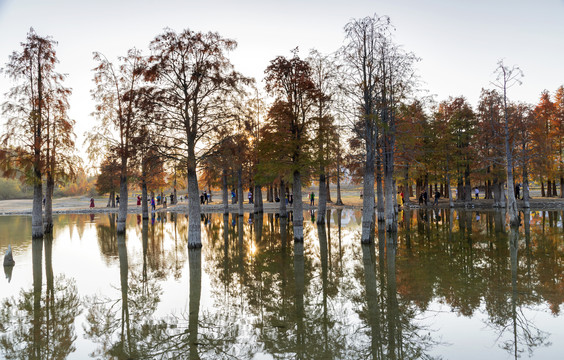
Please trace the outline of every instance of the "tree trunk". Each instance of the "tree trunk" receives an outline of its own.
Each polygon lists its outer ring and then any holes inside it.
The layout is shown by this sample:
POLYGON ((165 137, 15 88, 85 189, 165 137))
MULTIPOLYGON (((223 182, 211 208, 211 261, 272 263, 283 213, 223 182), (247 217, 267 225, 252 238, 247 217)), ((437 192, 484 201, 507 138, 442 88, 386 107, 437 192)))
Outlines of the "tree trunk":
POLYGON ((320 169, 319 184, 319 190, 318 209, 317 224, 323 224, 325 221, 326 208, 327 200, 327 191, 326 182, 325 169, 323 166, 320 169))
POLYGON ((327 203, 332 203, 330 188, 330 177, 327 177, 326 180, 326 189, 327 199, 327 203))
POLYGON ((382 181, 382 164, 380 150, 377 150, 376 167, 376 179, 377 201, 377 219, 378 223, 385 222, 385 214, 384 193, 382 181))
POLYGON ((43 191, 41 181, 40 181, 34 185, 33 201, 32 210, 32 238, 42 238, 44 233, 42 213, 42 209, 43 191))
POLYGON ((556 197, 558 196, 557 191, 557 189, 556 180, 553 180, 553 196, 556 197))
POLYGON ((238 215, 243 217, 244 213, 243 190, 242 177, 242 168, 241 164, 238 168, 237 173, 237 186, 238 206, 238 215))
POLYGON ((387 135, 386 144, 383 151, 385 152, 384 161, 385 193, 386 200, 385 205, 386 231, 392 233, 397 232, 396 210, 394 207, 394 198, 396 193, 395 191, 393 175, 394 171, 394 137, 393 133, 387 135))
POLYGON ((493 191, 494 204, 493 205, 494 208, 498 208, 501 207, 501 186, 497 178, 494 178, 493 183, 492 189, 493 191))
POLYGON ((561 176, 560 179, 560 198, 564 198, 564 176, 561 176))
POLYGON ((44 228, 44 233, 52 233, 53 227, 53 219, 52 204, 54 189, 54 180, 50 172, 47 174, 46 189, 45 199, 44 228))
POLYGON ((341 206, 343 205, 341 193, 341 189, 340 176, 341 178, 340 171, 340 166, 339 162, 340 156, 338 156, 337 159, 338 163, 337 164, 337 186, 336 184, 337 190, 337 198, 336 205, 341 206))
POLYGON ((529 187, 528 172, 527 165, 528 164, 524 163, 522 171, 523 183, 523 194, 524 208, 530 208, 530 200, 529 187))
POLYGON ((120 200, 118 213, 117 226, 117 234, 125 234, 126 228, 126 221, 128 209, 128 192, 127 175, 126 168, 127 164, 126 161, 122 168, 120 179, 120 200))
MULTIPOLYGON (((176 174, 174 178, 173 189, 173 198, 171 202, 171 205, 177 204, 178 200, 177 195, 177 185, 176 174)), ((176 173, 176 167, 175 169, 175 175, 176 173)))
POLYGON ((404 196, 402 200, 403 202, 402 206, 406 207, 405 206, 410 203, 409 192, 409 164, 406 164, 405 168, 403 183, 403 187, 402 191, 404 196))
POLYGON ((114 192, 113 190, 109 192, 108 200, 107 205, 106 207, 110 207, 111 205, 112 199, 114 196, 114 192))
POLYGON ((510 148, 509 137, 509 122, 508 118, 506 98, 505 93, 505 86, 504 88, 504 108, 505 122, 504 127, 505 135, 504 140, 505 144, 506 162, 507 184, 508 200, 507 209, 509 213, 510 217, 510 225, 513 227, 519 227, 519 214, 516 201, 515 194, 515 186, 513 174, 513 149, 510 148))
POLYGON ((286 218, 287 216, 286 201, 286 196, 284 180, 281 177, 280 182, 280 191, 279 189, 280 195, 279 194, 280 201, 279 216, 282 218, 286 218))
POLYGON ((262 193, 262 189, 261 185, 256 182, 255 181, 254 194, 254 213, 263 213, 264 210, 263 205, 262 193))
POLYGON ((293 176, 294 183, 293 186, 293 193, 294 197, 293 208, 293 219, 294 237, 294 241, 299 242, 303 242, 303 203, 302 196, 301 175, 300 171, 294 169, 293 176))
POLYGON ((374 207, 374 175, 375 153, 375 148, 372 141, 367 141, 366 148, 366 155, 364 171, 363 194, 362 224, 361 243, 370 243, 372 239, 371 235, 373 229, 374 207))
POLYGON ((449 199, 449 206, 451 209, 454 208, 454 201, 453 197, 451 193, 450 182, 450 175, 447 171, 447 178, 446 189, 445 191, 447 192, 449 199))
POLYGON ((201 223, 200 216, 201 212, 199 198, 199 191, 196 167, 196 161, 194 152, 189 150, 189 158, 187 164, 187 171, 188 193, 189 200, 188 209, 189 222, 188 241, 188 245, 189 249, 200 248, 202 247, 201 238, 201 223))
MULTIPOLYGON (((472 191, 470 180, 470 166, 468 162, 465 169, 464 177, 465 183, 464 190, 465 198, 465 202, 470 202, 472 198, 472 191)), ((433 193, 430 193, 430 197, 431 195, 433 193)))
POLYGON ((145 219, 149 219, 148 199, 148 195, 147 184, 145 180, 145 178, 143 175, 142 186, 142 198, 141 202, 142 208, 142 218, 145 219))
POLYGON ((223 210, 223 214, 229 214, 228 192, 227 174, 227 170, 223 168, 222 175, 222 194, 223 210))
POLYGON ((541 197, 545 197, 546 196, 545 191, 544 183, 542 179, 542 176, 541 178, 541 182, 540 180, 541 186, 541 197))

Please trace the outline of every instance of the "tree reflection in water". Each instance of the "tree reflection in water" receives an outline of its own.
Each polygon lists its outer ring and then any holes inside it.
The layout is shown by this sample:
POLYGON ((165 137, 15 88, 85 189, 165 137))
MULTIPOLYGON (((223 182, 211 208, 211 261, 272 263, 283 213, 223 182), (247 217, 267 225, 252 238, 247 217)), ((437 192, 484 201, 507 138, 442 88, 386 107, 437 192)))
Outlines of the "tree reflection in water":
MULTIPOLYGON (((518 227, 510 227, 509 234, 510 262, 511 289, 510 294, 510 299, 505 300, 506 305, 496 313, 490 317, 490 325, 498 334, 496 342, 500 343, 501 347, 513 355, 515 359, 519 358, 522 353, 527 351, 529 358, 533 355, 534 349, 540 346, 547 346, 551 344, 548 341, 549 334, 536 326, 533 321, 527 318, 526 312, 526 308, 538 302, 539 299, 533 299, 534 295, 526 289, 526 283, 523 285, 518 284, 518 274, 519 266, 518 253, 520 233, 518 227)), ((507 274, 507 270, 503 273, 507 274)))
MULTIPOLYGON (((119 263, 120 285, 120 297, 115 297, 96 295, 85 299, 85 305, 88 309, 86 324, 84 325, 85 337, 100 345, 98 349, 90 355, 99 358, 114 359, 141 358, 145 356, 147 344, 151 342, 151 335, 152 329, 162 326, 162 323, 157 323, 152 320, 151 316, 155 311, 160 300, 161 289, 157 282, 157 276, 146 276, 146 262, 144 258, 142 271, 130 271, 125 234, 116 235, 119 263)), ((143 241, 143 253, 146 254, 147 241, 143 241)), ((143 226, 148 228, 148 221, 143 221, 143 226)), ((108 240, 106 237, 98 240, 103 243, 108 240)), ((99 236, 107 232, 98 232, 99 236)))
MULTIPOLYGON (((164 256, 150 245, 152 235, 143 229, 143 267, 141 271, 128 261, 125 242, 117 238, 122 297, 93 301, 88 319, 94 323, 89 330, 101 347, 94 356, 127 358, 253 359, 258 353, 276 358, 371 359, 431 359, 445 344, 433 334, 438 325, 429 322, 433 304, 444 304, 459 316, 471 318, 482 312, 487 316, 487 324, 499 335, 498 344, 515 356, 547 343, 548 334, 539 330, 526 315, 529 309, 548 300, 555 310, 562 301, 562 296, 548 285, 563 271, 558 244, 544 239, 541 230, 524 229, 526 251, 518 252, 518 232, 507 233, 500 211, 475 213, 449 209, 403 212, 402 226, 397 236, 383 231, 372 232, 371 243, 360 245, 360 228, 341 228, 341 210, 334 212, 336 228, 307 223, 303 228, 304 242, 294 242, 289 219, 257 214, 250 216, 206 215, 202 218, 205 243, 203 249, 185 250, 189 268, 188 311, 185 315, 153 318, 154 308, 160 299, 140 295, 158 293, 159 276, 153 270, 151 256, 164 256), (202 278, 209 279, 210 284, 202 284, 202 278), (557 254, 547 260, 546 254, 557 254)), ((177 234, 185 246, 187 231, 177 234)), ((157 219, 154 231, 162 227, 157 219)), ((546 227, 548 237, 552 228, 546 227)))
POLYGON ((45 239, 32 239, 32 254, 33 288, 29 290, 22 290, 19 296, 7 299, 0 305, 0 345, 1 353, 8 359, 65 359, 76 350, 75 345, 76 335, 74 323, 75 319, 80 313, 80 301, 75 281, 67 278, 63 275, 54 276, 52 260, 52 247, 53 239, 52 234, 45 234, 45 239), (42 267, 43 251, 45 247, 45 263, 46 283, 45 294, 43 294, 43 272, 42 267))

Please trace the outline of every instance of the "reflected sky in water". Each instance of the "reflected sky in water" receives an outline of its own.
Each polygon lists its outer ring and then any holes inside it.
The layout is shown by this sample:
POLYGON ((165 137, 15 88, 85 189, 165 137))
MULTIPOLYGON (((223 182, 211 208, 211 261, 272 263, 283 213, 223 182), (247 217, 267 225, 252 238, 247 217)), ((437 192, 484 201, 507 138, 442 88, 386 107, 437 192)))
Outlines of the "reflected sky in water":
POLYGON ((367 359, 429 359, 522 358, 559 359, 564 351, 562 320, 564 293, 564 236, 562 211, 521 213, 522 224, 518 232, 505 227, 505 216, 498 212, 468 212, 444 209, 401 212, 397 237, 375 230, 373 244, 360 246, 361 212, 350 210, 330 211, 329 224, 317 225, 315 213, 304 213, 304 244, 293 242, 292 218, 281 219, 272 214, 236 216, 218 214, 202 215, 203 249, 187 251, 187 217, 182 214, 159 214, 145 222, 138 215, 129 216, 126 237, 116 235, 116 214, 60 215, 55 218, 54 237, 32 242, 29 216, 0 216, 0 249, 3 253, 11 243, 17 266, 5 269, 0 285, 0 358, 72 359, 103 358, 275 359, 282 358, 367 359))

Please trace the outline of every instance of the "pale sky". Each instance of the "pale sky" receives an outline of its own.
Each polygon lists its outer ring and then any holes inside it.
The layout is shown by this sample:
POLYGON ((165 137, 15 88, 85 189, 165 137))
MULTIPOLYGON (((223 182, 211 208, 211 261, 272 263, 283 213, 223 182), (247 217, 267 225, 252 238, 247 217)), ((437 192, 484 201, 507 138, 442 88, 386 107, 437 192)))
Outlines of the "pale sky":
MULTIPOLYGON (((420 0, 346 0, 292 0, 276 1, 241 0, 237 1, 121 0, 0 0, 0 67, 4 67, 12 51, 18 50, 31 26, 41 36, 49 35, 59 43, 56 49, 60 63, 57 71, 68 74, 66 85, 73 89, 70 114, 77 122, 78 145, 82 147, 83 133, 91 128, 94 120, 90 115, 94 107, 90 94, 93 67, 92 52, 99 51, 111 59, 125 54, 129 48, 136 47, 146 52, 150 41, 166 27, 179 31, 186 28, 197 31, 217 31, 224 37, 236 39, 239 47, 230 55, 237 70, 260 81, 270 60, 279 55, 290 56, 290 50, 298 46, 304 58, 312 47, 324 53, 334 52, 343 44, 345 24, 352 19, 376 14, 389 16, 396 28, 395 41, 422 58, 417 66, 424 88, 440 102, 450 96, 464 95, 475 107, 482 87, 490 87, 497 61, 503 58, 507 65, 518 64, 524 73, 523 84, 510 90, 509 97, 513 100, 535 103, 544 89, 554 92, 564 81, 564 0, 476 0, 472 1, 420 0)), ((0 103, 5 101, 4 94, 11 85, 6 77, 0 75, 0 103)))

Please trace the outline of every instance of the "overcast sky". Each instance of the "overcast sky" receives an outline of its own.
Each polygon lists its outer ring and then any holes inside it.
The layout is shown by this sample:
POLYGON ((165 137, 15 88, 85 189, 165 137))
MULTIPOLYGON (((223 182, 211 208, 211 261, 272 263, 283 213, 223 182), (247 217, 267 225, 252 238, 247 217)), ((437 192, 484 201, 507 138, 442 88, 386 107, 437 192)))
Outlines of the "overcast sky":
MULTIPOLYGON (((198 31, 217 31, 224 37, 236 39, 239 47, 230 55, 237 70, 262 82, 264 70, 270 60, 279 55, 290 56, 290 51, 298 45, 304 58, 312 47, 326 54, 335 51, 342 45, 344 37, 343 27, 350 19, 374 15, 389 15, 396 28, 395 41, 422 58, 417 66, 424 88, 440 102, 450 96, 464 95, 475 107, 482 87, 490 87, 497 61, 503 58, 508 65, 519 64, 525 75, 522 85, 510 90, 510 99, 535 103, 545 88, 551 92, 564 83, 564 0, 475 0, 471 1, 377 0, 300 0, 269 1, 247 0, 232 1, 118 0, 0 0, 0 67, 3 67, 12 51, 18 50, 31 26, 41 35, 47 35, 58 41, 57 54, 60 61, 57 71, 68 74, 66 84, 73 89, 70 114, 78 123, 77 133, 81 147, 84 132, 91 127, 93 119, 90 115, 94 105, 91 98, 93 60, 91 52, 98 51, 112 59, 133 47, 146 50, 150 41, 166 27, 179 31, 186 28, 198 31)), ((5 101, 4 94, 10 86, 7 78, 0 76, 0 103, 5 101)))

